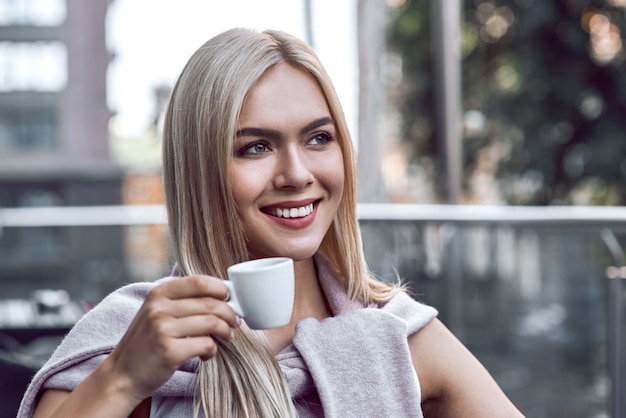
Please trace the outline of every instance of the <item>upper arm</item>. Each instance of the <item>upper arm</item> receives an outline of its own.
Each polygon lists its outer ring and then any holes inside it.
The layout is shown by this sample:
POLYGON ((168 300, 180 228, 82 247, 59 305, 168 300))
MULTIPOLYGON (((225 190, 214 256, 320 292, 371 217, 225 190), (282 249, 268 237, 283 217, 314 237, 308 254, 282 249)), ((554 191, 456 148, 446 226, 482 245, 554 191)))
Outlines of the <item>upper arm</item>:
POLYGON ((431 413, 439 417, 454 417, 458 416, 471 417, 520 417, 521 415, 508 399, 484 367, 436 317, 423 328, 409 337, 409 344, 412 360, 422 388, 422 406, 426 417, 431 413))
POLYGON ((48 417, 60 406, 70 393, 69 391, 53 389, 44 390, 38 403, 34 413, 33 418, 41 418, 48 417))

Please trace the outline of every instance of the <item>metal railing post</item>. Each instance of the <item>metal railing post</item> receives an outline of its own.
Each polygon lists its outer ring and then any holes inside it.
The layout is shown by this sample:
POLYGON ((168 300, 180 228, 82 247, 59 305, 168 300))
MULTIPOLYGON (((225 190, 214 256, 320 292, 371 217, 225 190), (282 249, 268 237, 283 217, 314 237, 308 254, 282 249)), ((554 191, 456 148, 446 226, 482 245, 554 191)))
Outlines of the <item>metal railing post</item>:
POLYGON ((624 251, 614 233, 609 229, 603 229, 601 233, 602 238, 611 255, 613 265, 607 269, 608 288, 609 298, 609 352, 610 400, 609 398, 611 417, 622 417, 626 413, 626 409, 623 404, 626 397, 624 391, 623 382, 626 369, 624 365, 623 335, 622 322, 623 313, 622 302, 623 295, 622 286, 626 278, 626 264, 624 258, 624 251))
POLYGON ((435 54, 434 52, 435 68, 434 76, 438 87, 436 91, 437 115, 437 129, 439 133, 439 137, 444 149, 444 177, 446 204, 460 204, 461 192, 461 180, 463 167, 462 154, 462 128, 461 124, 462 112, 460 38, 461 16, 461 4, 459 0, 439 0, 432 3, 434 17, 433 23, 435 54))

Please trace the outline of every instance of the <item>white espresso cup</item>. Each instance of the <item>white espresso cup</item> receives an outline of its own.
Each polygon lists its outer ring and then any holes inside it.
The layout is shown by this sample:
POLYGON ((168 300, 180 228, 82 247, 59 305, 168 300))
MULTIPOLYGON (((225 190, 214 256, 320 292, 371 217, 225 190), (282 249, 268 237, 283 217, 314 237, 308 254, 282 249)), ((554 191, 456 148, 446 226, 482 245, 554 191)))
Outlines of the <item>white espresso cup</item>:
POLYGON ((278 257, 247 261, 230 266, 227 270, 229 280, 224 282, 230 293, 230 298, 227 302, 240 317, 244 318, 248 326, 253 329, 269 329, 283 326, 289 323, 292 313, 294 298, 294 273, 293 260, 289 258, 278 257))

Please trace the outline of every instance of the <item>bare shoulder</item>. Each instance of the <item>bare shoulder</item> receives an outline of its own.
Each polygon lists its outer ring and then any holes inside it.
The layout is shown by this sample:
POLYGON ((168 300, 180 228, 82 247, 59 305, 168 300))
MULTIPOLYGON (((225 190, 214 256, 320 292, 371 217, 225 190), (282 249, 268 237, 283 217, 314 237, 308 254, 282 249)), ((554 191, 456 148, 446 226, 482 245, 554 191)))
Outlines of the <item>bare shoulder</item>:
POLYGON ((420 330, 408 338, 413 364, 417 373, 422 391, 422 406, 425 416, 450 417, 458 416, 471 417, 522 417, 521 413, 509 400, 485 368, 449 330, 436 317, 420 330))

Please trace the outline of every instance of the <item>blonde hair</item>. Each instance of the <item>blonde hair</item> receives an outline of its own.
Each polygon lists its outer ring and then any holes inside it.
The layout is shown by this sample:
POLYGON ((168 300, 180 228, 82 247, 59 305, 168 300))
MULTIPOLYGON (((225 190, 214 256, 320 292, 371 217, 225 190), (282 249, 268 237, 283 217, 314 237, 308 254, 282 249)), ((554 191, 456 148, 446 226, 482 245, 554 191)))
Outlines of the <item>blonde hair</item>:
MULTIPOLYGON (((337 131, 337 138, 342 150, 345 173, 344 194, 336 215, 320 247, 335 267, 351 301, 361 301, 367 304, 388 300, 398 289, 372 279, 363 257, 356 208, 356 173, 354 153, 345 118, 336 93, 328 75, 313 51, 301 40, 280 31, 267 31, 260 33, 244 29, 232 29, 209 40, 192 55, 173 88, 165 118, 163 138, 164 185, 170 232, 174 254, 184 274, 208 274, 225 278, 227 266, 249 259, 246 243, 238 217, 228 178, 228 165, 233 153, 233 145, 240 111, 249 91, 269 68, 284 62, 309 72, 317 81, 325 97, 337 131)), ((222 343, 215 358, 202 363, 199 372, 199 407, 208 416, 263 417, 296 415, 280 369, 263 334, 242 326, 232 343, 222 343)))

